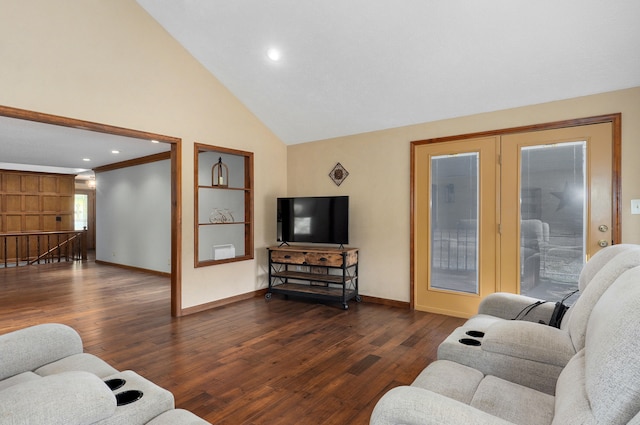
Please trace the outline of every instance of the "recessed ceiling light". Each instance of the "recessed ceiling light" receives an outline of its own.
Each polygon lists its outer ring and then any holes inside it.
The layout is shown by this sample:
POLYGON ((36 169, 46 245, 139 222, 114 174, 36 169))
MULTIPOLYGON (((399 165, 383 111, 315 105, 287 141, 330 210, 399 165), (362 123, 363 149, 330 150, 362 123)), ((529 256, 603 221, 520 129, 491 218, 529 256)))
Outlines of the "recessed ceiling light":
POLYGON ((118 154, 121 152, 117 150, 112 150, 111 153, 114 154, 118 154))
POLYGON ((275 48, 269 48, 267 51, 267 57, 271 60, 275 62, 279 61, 281 58, 281 51, 275 48))
POLYGON ((92 160, 89 158, 83 158, 83 161, 88 162, 92 160))

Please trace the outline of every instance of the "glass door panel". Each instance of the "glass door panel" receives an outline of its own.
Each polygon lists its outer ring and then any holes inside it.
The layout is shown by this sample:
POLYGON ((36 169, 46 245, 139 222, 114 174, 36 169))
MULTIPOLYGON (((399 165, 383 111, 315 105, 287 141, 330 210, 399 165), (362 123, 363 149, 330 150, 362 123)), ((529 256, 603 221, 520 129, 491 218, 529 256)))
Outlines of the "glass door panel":
POLYGON ((478 227, 477 223, 478 213, 478 152, 455 155, 433 156, 431 160, 431 226, 431 250, 430 287, 439 289, 478 294, 478 227))
POLYGON ((584 263, 604 245, 612 242, 612 187, 613 165, 612 125, 608 123, 522 133, 503 136, 501 142, 502 171, 500 204, 501 218, 500 291, 518 293, 557 302, 577 288, 578 277, 584 263))
POLYGON ((586 140, 549 145, 529 146, 521 148, 520 185, 520 293, 538 298, 555 300, 577 288, 578 277, 586 259, 586 152, 586 140))
POLYGON ((496 248, 497 240, 496 193, 498 170, 496 163, 499 140, 495 137, 484 138, 437 144, 413 145, 414 220, 415 244, 413 255, 415 291, 414 295, 415 309, 466 318, 475 313, 482 298, 496 290, 496 248))

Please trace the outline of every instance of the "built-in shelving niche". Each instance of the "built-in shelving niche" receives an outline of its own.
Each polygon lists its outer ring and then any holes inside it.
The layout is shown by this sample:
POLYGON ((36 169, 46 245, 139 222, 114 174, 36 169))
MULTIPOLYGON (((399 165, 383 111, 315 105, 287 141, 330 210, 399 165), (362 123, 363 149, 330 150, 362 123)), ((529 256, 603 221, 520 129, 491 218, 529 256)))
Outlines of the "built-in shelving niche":
POLYGON ((244 260, 253 259, 253 153, 203 144, 195 144, 195 158, 194 162, 195 176, 195 267, 199 267, 244 260), (222 167, 222 180, 219 179, 217 170, 222 167), (215 166, 221 161, 222 165, 215 166))

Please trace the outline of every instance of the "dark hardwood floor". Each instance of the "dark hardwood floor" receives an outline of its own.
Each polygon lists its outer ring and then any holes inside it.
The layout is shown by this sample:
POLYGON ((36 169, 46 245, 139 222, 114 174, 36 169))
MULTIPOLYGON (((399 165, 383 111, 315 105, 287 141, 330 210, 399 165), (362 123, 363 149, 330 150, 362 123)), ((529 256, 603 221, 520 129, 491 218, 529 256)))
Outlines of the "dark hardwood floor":
POLYGON ((425 366, 435 359, 437 345, 464 320, 381 305, 352 302, 346 312, 338 306, 274 297, 268 302, 261 297, 180 318, 170 317, 170 283, 168 278, 90 263, 62 263, 0 270, 0 334, 38 323, 59 322, 73 326, 82 336, 86 351, 99 356, 119 370, 130 369, 174 393, 177 407, 190 410, 214 424, 367 424, 375 402, 391 387, 410 383, 425 366))

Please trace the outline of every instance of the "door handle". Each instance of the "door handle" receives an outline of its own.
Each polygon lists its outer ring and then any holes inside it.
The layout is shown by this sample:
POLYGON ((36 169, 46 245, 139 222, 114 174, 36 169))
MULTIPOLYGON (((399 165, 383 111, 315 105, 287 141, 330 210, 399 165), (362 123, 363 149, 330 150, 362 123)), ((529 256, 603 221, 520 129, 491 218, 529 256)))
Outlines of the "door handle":
POLYGON ((603 224, 598 227, 598 230, 601 232, 606 232, 608 230, 608 226, 603 224))
POLYGON ((604 240, 599 240, 598 243, 599 246, 605 248, 603 247, 607 247, 609 245, 608 241, 604 240))

